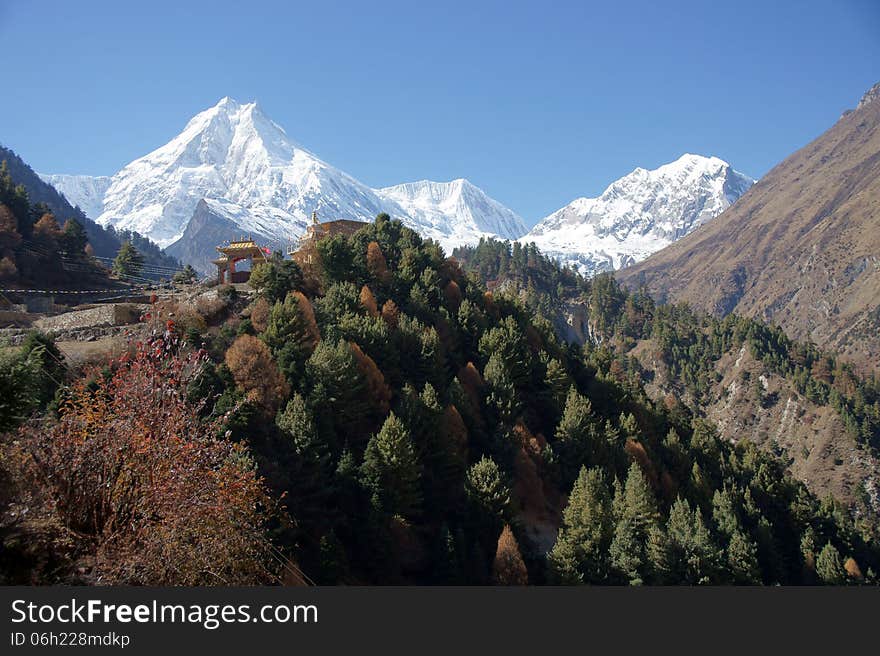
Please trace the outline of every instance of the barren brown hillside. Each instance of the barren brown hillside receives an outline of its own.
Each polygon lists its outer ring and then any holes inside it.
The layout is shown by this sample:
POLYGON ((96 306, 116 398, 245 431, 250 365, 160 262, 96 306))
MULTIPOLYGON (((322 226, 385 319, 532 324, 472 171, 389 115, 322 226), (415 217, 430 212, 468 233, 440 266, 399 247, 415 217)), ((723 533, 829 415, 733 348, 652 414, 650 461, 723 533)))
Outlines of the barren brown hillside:
POLYGON ((686 302, 720 315, 732 312, 777 323, 791 335, 839 352, 864 369, 880 369, 880 98, 880 83, 867 93, 857 109, 846 114, 828 131, 775 167, 735 204, 716 219, 638 265, 618 272, 618 279, 632 288, 644 283, 657 298, 686 302))

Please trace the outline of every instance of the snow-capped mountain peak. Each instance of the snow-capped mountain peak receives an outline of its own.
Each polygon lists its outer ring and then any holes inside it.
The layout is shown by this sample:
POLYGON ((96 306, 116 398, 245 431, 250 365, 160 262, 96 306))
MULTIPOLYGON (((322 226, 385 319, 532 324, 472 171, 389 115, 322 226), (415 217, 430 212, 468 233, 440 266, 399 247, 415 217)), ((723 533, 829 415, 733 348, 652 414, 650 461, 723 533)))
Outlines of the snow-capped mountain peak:
POLYGON ((179 134, 166 144, 129 164, 115 175, 104 199, 104 208, 97 222, 136 230, 165 247, 180 238, 199 200, 212 199, 222 203, 229 213, 236 215, 251 213, 257 216, 279 215, 280 219, 270 237, 282 239, 294 238, 291 227, 300 225, 312 211, 325 209, 336 218, 363 218, 366 213, 377 214, 382 208, 382 202, 370 189, 329 165, 288 138, 284 130, 265 115, 256 103, 240 103, 228 97, 194 116, 179 134))
POLYGON ((722 212, 751 187, 754 180, 736 171, 723 159, 685 154, 676 160, 652 170, 639 168, 610 184, 601 195, 595 198, 578 198, 539 222, 521 241, 534 242, 545 252, 590 274, 633 264, 685 235, 722 212))
POLYGON ((463 177, 447 182, 437 182, 424 180, 397 185, 377 190, 380 195, 400 206, 416 228, 426 236, 438 240, 448 252, 456 245, 476 243, 481 237, 495 236, 507 239, 515 239, 525 233, 527 229, 519 216, 487 195, 484 191, 463 177))
POLYGON ((216 239, 219 227, 237 226, 274 245, 287 244, 302 232, 313 210, 326 219, 351 219, 369 221, 382 211, 398 218, 427 237, 437 239, 447 250, 464 243, 474 243, 488 234, 514 239, 527 232, 520 217, 462 178, 445 184, 427 181, 374 190, 327 163, 288 137, 284 129, 269 118, 256 102, 242 103, 225 96, 215 105, 193 116, 177 136, 143 157, 138 158, 93 189, 85 176, 46 176, 50 182, 57 182, 73 203, 88 203, 88 211, 101 224, 137 231, 166 248, 183 238, 200 240, 184 250, 214 249, 207 236, 216 239), (198 230, 186 230, 198 207, 198 230))

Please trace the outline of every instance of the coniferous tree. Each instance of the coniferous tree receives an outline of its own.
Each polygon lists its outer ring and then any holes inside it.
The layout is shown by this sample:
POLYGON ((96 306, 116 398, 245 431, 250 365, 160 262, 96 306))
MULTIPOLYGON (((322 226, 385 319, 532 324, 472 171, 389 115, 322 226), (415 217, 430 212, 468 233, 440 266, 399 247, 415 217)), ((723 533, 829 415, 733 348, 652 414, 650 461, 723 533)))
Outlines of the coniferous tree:
POLYGON ((287 294, 283 302, 276 302, 269 312, 266 327, 261 336, 264 342, 268 345, 277 361, 280 369, 290 383, 295 385, 302 375, 305 362, 315 349, 320 337, 311 303, 301 292, 295 291, 287 294))
POLYGON ((500 530, 509 513, 510 505, 510 489, 498 465, 490 457, 484 456, 467 470, 465 487, 468 500, 474 520, 481 532, 485 535, 491 535, 493 541, 500 530))
POLYGON ((705 584, 717 582, 718 564, 718 551, 707 528, 698 507, 692 510, 687 500, 678 498, 671 508, 666 529, 669 574, 673 581, 694 584, 705 584))
POLYGON ((88 240, 85 230, 80 222, 75 219, 70 219, 65 222, 63 230, 60 237, 60 243, 63 250, 75 257, 83 257, 88 240))
POLYGON ((293 502, 297 517, 301 519, 305 516, 320 517, 327 515, 326 501, 332 492, 331 457, 328 445, 321 440, 311 412, 301 394, 294 394, 283 411, 276 418, 277 425, 290 439, 295 457, 292 470, 289 474, 292 488, 293 502))
POLYGON ((360 294, 359 298, 361 306, 365 309, 370 316, 374 317, 378 316, 379 312, 376 299, 367 285, 363 285, 360 294))
POLYGON ((493 408, 499 421, 505 425, 512 426, 521 410, 519 400, 513 383, 500 355, 494 352, 490 357, 483 373, 483 378, 487 387, 488 393, 486 401, 489 406, 493 408))
POLYGON ((398 515, 410 517, 418 513, 421 500, 419 488, 419 465, 413 443, 404 425, 392 412, 385 421, 380 432, 371 438, 365 451, 361 474, 364 487, 369 493, 374 508, 388 515, 398 515))
POLYGON ((563 414, 555 433, 554 451, 559 455, 562 481, 563 486, 571 483, 578 474, 579 469, 583 464, 594 465, 603 463, 603 446, 594 423, 591 402, 572 385, 567 394, 563 414))
POLYGON ((113 273, 122 278, 131 277, 136 277, 140 275, 144 261, 143 257, 134 247, 130 241, 125 241, 120 248, 113 262, 112 269, 113 273))
POLYGON ((528 573, 515 537, 509 525, 505 525, 499 537, 495 556, 492 568, 492 580, 497 585, 528 585, 528 573))
POLYGON ((614 535, 610 549, 612 564, 631 584, 640 584, 650 582, 652 571, 652 566, 646 546, 649 541, 650 531, 658 529, 659 515, 653 494, 639 466, 634 462, 629 469, 625 484, 620 493, 620 499, 615 498, 615 526, 614 535))
POLYGON ((602 583, 608 579, 608 551, 613 535, 614 524, 612 515, 610 490, 601 469, 582 467, 569 496, 569 502, 563 513, 563 522, 555 544, 548 557, 549 574, 551 581, 559 584, 602 583))
POLYGON ((842 585, 846 580, 846 572, 839 552, 829 541, 820 552, 816 560, 816 571, 821 581, 828 585, 842 585))
POLYGON ((390 273, 388 269, 387 262, 381 248, 377 242, 373 241, 368 244, 366 257, 367 269, 370 274, 378 281, 383 284, 387 284, 390 279, 390 273))

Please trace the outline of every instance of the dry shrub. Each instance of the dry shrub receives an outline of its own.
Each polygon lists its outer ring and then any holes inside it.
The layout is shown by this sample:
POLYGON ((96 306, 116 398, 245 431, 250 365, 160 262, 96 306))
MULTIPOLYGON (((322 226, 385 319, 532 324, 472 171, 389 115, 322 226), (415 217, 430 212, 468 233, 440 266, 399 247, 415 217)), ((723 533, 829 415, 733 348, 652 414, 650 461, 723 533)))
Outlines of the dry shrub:
POLYGON ((194 307, 186 305, 179 308, 173 319, 176 332, 181 335, 186 335, 190 330, 194 330, 201 334, 207 330, 207 323, 202 315, 194 307))
POLYGON ((250 317, 251 323, 255 330, 260 333, 266 330, 269 318, 270 308, 268 301, 265 298, 259 297, 252 307, 250 317))
POLYGON ((0 259, 0 280, 10 280, 16 278, 18 273, 17 268, 13 259, 8 255, 0 259))
POLYGON ((492 573, 493 582, 498 585, 528 585, 528 574, 516 539, 509 526, 505 525, 498 540, 495 558, 493 562, 492 573))
POLYGON ((359 299, 361 304, 366 310, 371 317, 377 317, 379 314, 377 303, 375 297, 367 285, 363 285, 361 289, 359 299))
POLYGON ((268 346, 259 338, 248 335, 240 335, 225 353, 225 361, 238 387, 246 393, 248 399, 268 412, 274 412, 280 403, 289 393, 288 385, 271 356, 268 346))
POLYGON ((134 355, 113 362, 110 376, 96 371, 71 386, 56 423, 32 422, 19 432, 19 447, 25 456, 33 488, 43 491, 51 500, 51 513, 77 550, 80 567, 86 567, 85 579, 97 584, 180 585, 232 585, 264 583, 275 578, 269 564, 271 546, 265 536, 266 509, 274 507, 255 471, 245 446, 217 437, 221 426, 201 421, 199 407, 186 403, 188 385, 205 361, 201 354, 175 355, 178 345, 158 340, 139 346, 134 355))
POLYGON ((358 369, 364 377, 366 381, 367 392, 380 411, 381 415, 386 415, 390 410, 391 391, 386 383, 383 375, 373 360, 361 350, 361 348, 354 342, 348 342, 354 356, 358 369))
POLYGON ((214 325, 224 318, 228 307, 228 303, 217 297, 212 298, 205 296, 201 296, 196 303, 196 310, 205 320, 209 324, 214 325))

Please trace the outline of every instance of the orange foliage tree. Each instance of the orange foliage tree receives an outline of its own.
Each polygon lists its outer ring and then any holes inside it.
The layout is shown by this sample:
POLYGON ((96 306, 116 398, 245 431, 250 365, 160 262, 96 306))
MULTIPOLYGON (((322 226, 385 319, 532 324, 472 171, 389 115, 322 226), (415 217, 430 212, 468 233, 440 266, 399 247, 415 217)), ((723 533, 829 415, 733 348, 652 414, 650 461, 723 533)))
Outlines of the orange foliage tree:
POLYGON ((6 205, 0 204, 0 254, 17 246, 21 240, 21 236, 18 231, 16 218, 12 212, 6 205))
POLYGON ((462 293, 460 288, 456 281, 450 280, 444 288, 444 297, 447 305, 453 312, 457 311, 462 301, 462 293))
POLYGON ((270 308, 268 301, 265 298, 259 297, 251 309, 250 319, 252 325, 257 332, 261 332, 265 331, 268 323, 270 308))
POLYGON ((375 297, 367 285, 363 285, 361 289, 359 299, 361 304, 367 311, 371 317, 375 317, 379 315, 379 311, 375 297))
POLYGON ((368 244, 366 257, 367 263, 367 268, 370 274, 377 280, 385 284, 389 283, 390 275, 385 257, 379 245, 375 240, 368 244))
POLYGON ((389 299, 383 305, 381 311, 381 315, 383 319, 391 329, 396 329, 399 321, 399 308, 393 300, 389 299))
POLYGON ((376 405, 383 416, 388 413, 390 407, 391 391, 386 383, 383 375, 373 359, 362 351, 360 347, 354 342, 349 342, 358 369, 364 377, 368 394, 370 398, 376 405))
POLYGON ((86 581, 105 584, 198 585, 254 584, 275 580, 265 526, 272 505, 261 479, 256 474, 246 447, 218 437, 220 426, 200 420, 199 406, 186 402, 188 385, 206 361, 202 353, 175 354, 178 345, 160 339, 139 346, 133 355, 126 355, 111 364, 111 374, 95 370, 70 387, 55 423, 33 422, 20 429, 18 445, 34 487, 44 489, 50 510, 74 547, 86 581))
POLYGON ((456 454, 463 462, 467 462, 468 438, 468 434, 466 426, 457 408, 452 403, 445 408, 443 418, 443 431, 450 439, 456 450, 456 454))
POLYGON ((528 574, 516 539, 509 526, 505 525, 498 540, 496 553, 492 569, 493 582, 498 585, 528 585, 528 574))
POLYGON ((245 392, 249 400, 267 411, 274 411, 282 399, 288 396, 289 388, 272 357, 268 346, 261 339, 248 335, 240 335, 225 353, 225 361, 238 387, 245 392))
POLYGON ((61 233, 61 229, 54 216, 50 213, 45 213, 36 223, 33 229, 35 236, 37 236, 47 240, 55 240, 61 233))

